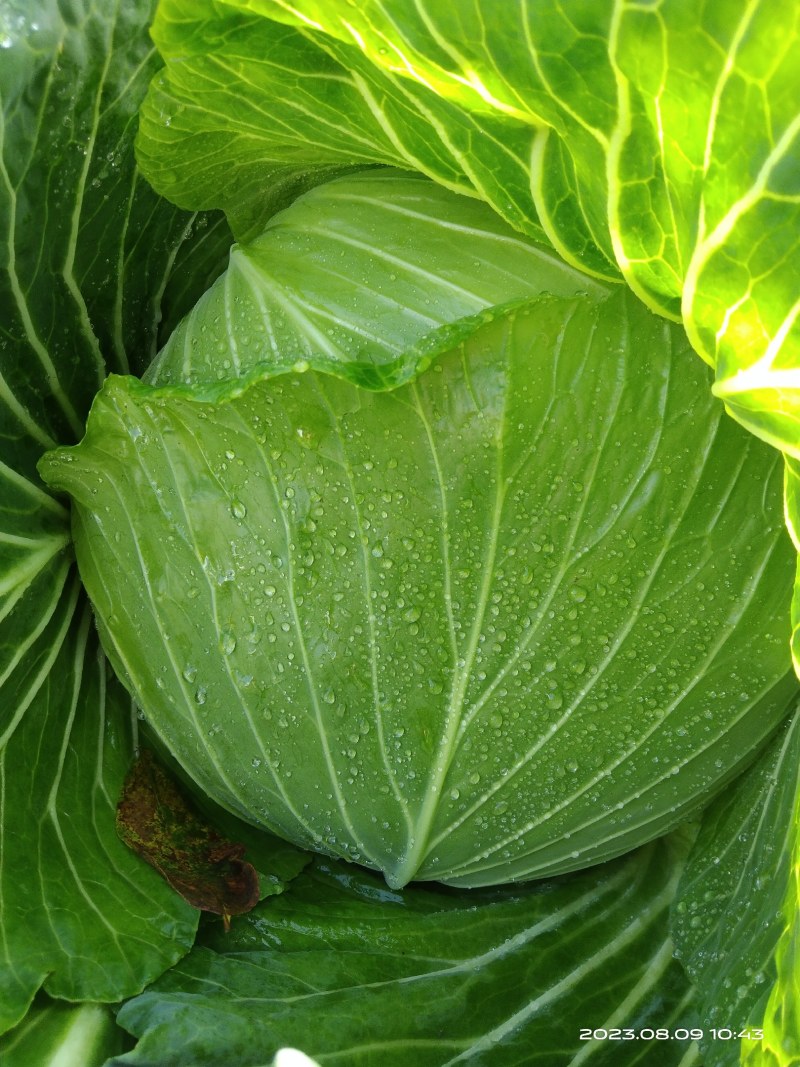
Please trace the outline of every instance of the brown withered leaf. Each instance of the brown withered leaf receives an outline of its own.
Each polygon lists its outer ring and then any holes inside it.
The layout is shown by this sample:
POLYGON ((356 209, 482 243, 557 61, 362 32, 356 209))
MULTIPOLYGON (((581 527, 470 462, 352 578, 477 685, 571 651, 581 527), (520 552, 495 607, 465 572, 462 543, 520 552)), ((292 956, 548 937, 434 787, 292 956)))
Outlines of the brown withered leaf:
POLYGON ((150 751, 143 749, 126 778, 116 814, 117 831, 123 842, 159 872, 172 888, 194 907, 221 915, 227 931, 230 927, 230 916, 249 912, 259 900, 259 879, 255 868, 244 859, 245 846, 227 840, 205 822, 175 781, 157 762, 150 751))

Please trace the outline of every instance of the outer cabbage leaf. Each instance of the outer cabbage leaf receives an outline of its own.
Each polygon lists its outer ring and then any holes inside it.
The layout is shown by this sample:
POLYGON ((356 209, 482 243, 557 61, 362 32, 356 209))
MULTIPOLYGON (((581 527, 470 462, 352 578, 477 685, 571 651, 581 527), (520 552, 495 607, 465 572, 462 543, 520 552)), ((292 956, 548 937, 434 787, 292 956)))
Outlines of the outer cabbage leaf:
POLYGON ((424 179, 385 168, 320 185, 270 220, 260 238, 232 250, 228 269, 177 328, 144 377, 151 385, 241 383, 272 365, 288 367, 307 360, 367 384, 395 383, 414 369, 405 353, 440 328, 494 305, 546 291, 562 297, 588 291, 602 300, 611 290, 563 263, 555 253, 517 235, 482 202, 460 197, 424 179))
MULTIPOLYGON (((747 1040, 743 1042, 742 1063, 745 1067, 794 1067, 800 1057, 800 846, 800 785, 797 773, 797 759, 793 758, 787 769, 786 776, 789 783, 795 786, 790 826, 793 846, 782 859, 781 876, 789 868, 783 884, 788 883, 778 919, 782 921, 782 929, 775 953, 775 978, 761 1020, 763 1035, 762 1040, 747 1040)), ((798 746, 793 738, 793 748, 798 746)))
POLYGON ((5 719, 0 752, 0 783, 2 787, 2 866, 0 870, 0 1023, 5 1030, 20 1019, 41 985, 53 996, 74 1000, 117 1001, 124 990, 137 991, 187 951, 193 941, 198 913, 182 902, 118 840, 114 826, 115 803, 131 754, 130 705, 117 681, 106 677, 107 663, 99 651, 86 606, 76 610, 77 581, 71 578, 56 610, 62 628, 45 652, 29 662, 17 712, 5 719))
MULTIPOLYGON (((796 844, 792 857, 792 869, 789 887, 783 907, 784 928, 776 950, 777 977, 772 987, 761 1024, 763 1035, 761 1039, 749 1038, 743 1041, 741 1061, 744 1067, 795 1067, 800 1056, 800 1019, 798 1015, 800 996, 798 977, 800 970, 800 879, 798 875, 798 849, 796 844)), ((800 834, 796 806, 793 827, 796 841, 800 834)))
POLYGON ((493 314, 413 382, 390 392, 371 393, 327 374, 279 374, 255 383, 224 402, 211 402, 183 387, 154 388, 112 376, 95 402, 83 444, 48 454, 40 466, 47 481, 73 495, 76 548, 108 654, 166 745, 201 787, 231 810, 297 842, 381 868, 394 886, 416 878, 477 885, 573 869, 625 850, 673 826, 741 767, 781 718, 795 689, 783 638, 793 554, 780 522, 780 464, 776 455, 725 419, 679 329, 656 319, 630 295, 606 300, 542 298, 526 307, 493 314))
POLYGON ((358 52, 324 35, 283 27, 212 0, 171 0, 160 4, 152 34, 168 67, 155 79, 142 110, 138 155, 147 177, 162 194, 187 207, 224 207, 240 241, 260 234, 267 217, 307 186, 327 180, 344 169, 378 163, 414 168, 454 191, 483 199, 518 230, 541 241, 546 239, 532 200, 529 165, 536 134, 527 124, 488 114, 474 115, 415 83, 382 70, 358 52))
MULTIPOLYGON (((0 18, 0 428, 0 1030, 20 1020, 43 981, 54 996, 112 1000, 140 988, 190 947, 197 917, 139 865, 115 837, 113 804, 131 752, 130 703, 106 671, 71 562, 68 510, 43 488, 34 467, 44 448, 80 437, 86 410, 108 367, 141 370, 154 353, 161 310, 185 308, 187 284, 172 288, 172 263, 193 240, 187 229, 193 218, 156 198, 136 174, 131 145, 137 104, 158 63, 145 34, 151 3, 125 4, 5 3, 0 18)), ((204 276, 217 269, 205 258, 204 276)))
POLYGON ((0 1056, 5 1067, 78 1067, 100 1067, 126 1047, 127 1035, 116 1026, 110 1008, 96 1004, 69 1005, 42 997, 37 1000, 20 1024, 0 1038, 0 1056))
POLYGON ((800 74, 794 58, 800 38, 800 12, 795 4, 728 0, 721 4, 698 5, 675 1, 654 9, 621 4, 613 54, 620 73, 620 120, 611 187, 612 231, 618 231, 618 261, 638 292, 680 312, 696 350, 717 369, 715 390, 736 418, 758 435, 790 453, 798 454, 796 369, 800 363, 797 286, 800 275, 800 181, 797 164, 800 147, 800 74))
POLYGON ((164 281, 160 306, 148 330, 157 323, 157 336, 140 367, 142 374, 148 370, 156 357, 156 353, 168 340, 184 316, 190 312, 199 298, 208 290, 227 265, 233 240, 232 234, 223 214, 199 212, 190 216, 182 233, 183 239, 173 249, 169 259, 169 272, 164 281))
POLYGON ((496 124, 499 117, 529 126, 535 134, 531 159, 531 192, 538 217, 550 240, 565 258, 588 271, 614 276, 616 268, 607 210, 605 157, 614 131, 616 115, 616 78, 607 42, 612 31, 614 11, 612 5, 587 3, 566 8, 555 2, 502 4, 476 0, 458 4, 395 2, 361 4, 356 11, 346 0, 299 0, 224 0, 230 7, 264 15, 298 27, 311 36, 324 33, 362 53, 387 73, 414 83, 484 123, 496 124))
MULTIPOLYGON (((783 949, 776 962, 776 948, 786 925, 791 926, 796 907, 796 891, 792 885, 789 895, 793 910, 785 911, 786 892, 793 876, 792 856, 800 780, 800 716, 794 715, 754 766, 704 813, 701 831, 692 851, 676 894, 672 926, 678 956, 697 987, 701 1024, 708 1033, 711 1028, 762 1028, 765 1033, 765 1047, 775 1049, 775 1058, 759 1059, 761 1042, 749 1042, 754 1050, 742 1060, 751 1065, 790 1063, 800 1036, 792 1006, 799 1002, 792 989, 797 976, 788 959, 783 967, 783 949)), ((739 1045, 708 1037, 701 1044, 705 1067, 725 1067, 739 1063, 739 1045)))
MULTIPOLYGON (((588 220, 599 243, 636 291, 657 310, 683 318, 696 349, 717 369, 718 386, 738 418, 762 436, 778 435, 796 446, 796 433, 769 396, 771 373, 798 366, 798 215, 800 199, 796 162, 800 135, 800 74, 793 58, 800 35, 800 14, 791 0, 729 0, 711 5, 679 0, 646 6, 630 0, 565 7, 554 1, 499 5, 483 0, 456 5, 406 0, 368 0, 356 8, 346 0, 223 0, 226 5, 329 35, 364 53, 378 67, 412 80, 472 113, 511 116, 553 133, 540 137, 533 170, 542 221, 561 215, 588 220)), ((577 243, 564 225, 553 243, 579 266, 577 243)))
POLYGON ((463 1064, 631 1067, 635 1064, 696 1065, 700 1059, 690 1041, 580 1041, 581 1027, 688 1028, 695 1025, 691 991, 666 934, 666 918, 685 850, 683 841, 656 842, 620 860, 568 879, 507 890, 454 893, 435 887, 391 892, 373 875, 334 863, 318 863, 284 895, 240 921, 227 938, 209 927, 192 953, 143 994, 122 1007, 117 1021, 141 1038, 135 1050, 113 1061, 117 1064, 204 1065, 263 1065, 282 1044, 302 1048, 321 1063, 345 1067, 407 1067, 410 1061, 423 1067, 463 1064))

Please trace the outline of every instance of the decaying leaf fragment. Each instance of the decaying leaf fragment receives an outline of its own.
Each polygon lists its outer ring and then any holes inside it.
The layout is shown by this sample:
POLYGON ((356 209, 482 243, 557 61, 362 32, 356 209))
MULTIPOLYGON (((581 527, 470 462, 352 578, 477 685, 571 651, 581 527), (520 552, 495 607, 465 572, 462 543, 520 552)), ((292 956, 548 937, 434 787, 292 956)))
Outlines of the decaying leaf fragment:
POLYGON ((255 868, 244 859, 245 846, 228 841, 205 822, 183 793, 177 784, 157 762, 150 750, 142 750, 127 776, 117 808, 116 821, 117 831, 124 843, 156 869, 172 888, 194 907, 221 915, 227 931, 231 916, 249 912, 259 900, 259 879, 255 868))

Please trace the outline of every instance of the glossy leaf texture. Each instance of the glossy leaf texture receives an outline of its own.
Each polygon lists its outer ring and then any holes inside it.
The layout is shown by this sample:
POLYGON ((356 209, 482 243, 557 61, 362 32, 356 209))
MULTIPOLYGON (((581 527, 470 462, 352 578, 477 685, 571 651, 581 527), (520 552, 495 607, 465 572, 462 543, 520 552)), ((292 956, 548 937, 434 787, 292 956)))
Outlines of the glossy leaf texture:
MULTIPOLYGON (((796 59, 800 13, 792 0, 729 0, 714 4, 675 0, 649 5, 621 0, 607 4, 512 3, 387 0, 354 4, 330 0, 228 0, 231 9, 277 20, 318 45, 324 34, 337 43, 332 50, 345 69, 362 71, 365 58, 397 82, 413 85, 416 98, 447 101, 469 116, 529 125, 534 133, 530 169, 535 216, 560 254, 577 266, 602 273, 616 265, 633 289, 655 310, 683 320, 696 351, 715 369, 716 391, 736 419, 787 454, 785 512, 796 546, 800 548, 798 499, 800 327, 798 221, 800 186, 798 175, 800 72, 796 59)), ((800 669, 800 584, 796 586, 791 643, 796 671, 800 669)), ((787 887, 787 907, 794 907, 795 888, 787 887)))
POLYGON ((564 297, 587 291, 600 300, 613 290, 566 265, 554 252, 516 234, 482 202, 458 196, 419 176, 384 168, 322 184, 270 219, 261 237, 232 249, 228 269, 179 325, 144 377, 153 385, 183 384, 195 387, 231 383, 238 389, 249 379, 271 368, 309 362, 371 387, 397 384, 416 372, 416 360, 408 358, 409 351, 430 341, 440 346, 439 330, 495 305, 545 292, 564 297))
MULTIPOLYGON (((784 772, 788 783, 792 782, 792 771, 794 774, 795 793, 791 817, 788 856, 788 877, 784 876, 786 863, 783 857, 781 874, 788 883, 779 917, 782 927, 775 954, 776 975, 761 1020, 763 1036, 760 1040, 748 1040, 743 1043, 742 1060, 743 1067, 790 1067, 800 1059, 800 921, 800 817, 800 783, 796 772, 797 761, 793 758, 784 772)), ((778 824, 778 835, 783 824, 778 824)))
POLYGON ((501 6, 482 0, 461 4, 393 2, 363 4, 356 13, 348 3, 288 3, 281 0, 224 0, 229 7, 283 21, 317 42, 329 35, 346 67, 359 67, 359 52, 392 77, 416 86, 416 97, 426 104, 433 97, 447 103, 450 109, 510 133, 520 127, 529 129, 529 152, 524 159, 530 175, 530 212, 565 259, 589 272, 613 278, 618 272, 608 218, 606 161, 616 121, 616 77, 609 49, 613 6, 587 3, 565 10, 559 3, 514 3, 501 6))
POLYGON ((628 849, 675 825, 740 769, 782 717, 796 688, 783 638, 794 552, 782 528, 779 459, 725 418, 680 330, 653 317, 634 297, 622 292, 606 301, 543 297, 520 307, 483 314, 467 339, 439 354, 416 380, 389 392, 368 392, 330 374, 275 373, 223 402, 204 401, 183 386, 154 389, 132 379, 110 378, 96 400, 83 444, 48 454, 40 466, 48 483, 73 495, 76 549, 107 651, 157 733, 199 786, 229 809, 294 841, 377 867, 397 886, 417 877, 475 886, 575 869, 628 849))
POLYGON ((2 785, 2 867, 0 871, 0 1023, 5 1030, 22 1018, 38 988, 68 1000, 117 1001, 123 990, 136 991, 182 956, 192 944, 199 914, 183 902, 120 843, 114 828, 115 803, 131 756, 130 703, 117 681, 107 677, 107 664, 98 647, 87 607, 75 604, 79 592, 73 576, 56 612, 62 632, 52 634, 47 648, 28 664, 26 700, 4 724, 0 762, 2 785))
POLYGON ((122 1052, 129 1043, 129 1038, 115 1023, 111 1010, 106 1006, 91 1003, 70 1004, 39 997, 20 1024, 0 1037, 0 1056, 5 1067, 78 1067, 102 1067, 111 1058, 122 1052))
MULTIPOLYGON (((203 140, 235 136, 247 166, 284 163, 302 149, 307 166, 327 160, 376 161, 414 167, 450 187, 482 197, 516 228, 535 237, 545 234, 563 258, 581 270, 614 279, 618 271, 654 310, 683 321, 694 347, 715 370, 715 390, 738 421, 791 456, 800 457, 799 371, 800 193, 796 162, 800 148, 800 69, 794 58, 800 38, 800 13, 792 0, 732 0, 711 4, 677 0, 649 6, 623 0, 608 4, 513 3, 370 0, 355 7, 345 0, 229 0, 187 6, 187 0, 161 0, 154 32, 169 69, 147 98, 140 148, 146 171, 168 197, 237 210, 224 191, 232 188, 228 171, 199 164, 194 154, 202 144, 207 162, 219 159, 203 140), (470 185, 430 152, 451 154, 470 185), (469 121, 491 129, 487 139, 463 132, 469 121)), ((800 526, 793 494, 787 498, 788 521, 800 526)))
POLYGON ((114 1065, 159 1063, 167 1067, 266 1064, 282 1045, 301 1049, 320 1063, 356 1067, 465 1064, 628 1067, 653 1063, 656 1053, 661 1067, 699 1065, 697 1051, 689 1041, 581 1041, 580 1028, 619 1027, 692 1028, 695 1018, 691 990, 666 934, 666 918, 686 848, 682 840, 665 840, 572 878, 503 890, 454 893, 440 887, 417 886, 393 893, 376 877, 360 869, 319 860, 286 894, 240 920, 228 938, 207 930, 191 954, 142 995, 122 1006, 117 1022, 140 1038, 135 1050, 112 1061, 114 1065))
MULTIPOLYGON (((765 1042, 745 1042, 751 1051, 742 1058, 749 1066, 790 1063, 800 1045, 796 1016, 796 972, 790 951, 782 950, 776 962, 776 949, 787 927, 786 941, 791 943, 794 908, 786 909, 786 888, 791 879, 800 781, 800 717, 796 714, 782 729, 756 764, 704 813, 701 831, 690 855, 673 904, 672 930, 677 954, 697 988, 701 1024, 708 1034, 711 1028, 744 1030, 749 1027, 764 1029, 765 1042), (766 1049, 776 1050, 775 1058, 760 1058, 766 1049)), ((705 1067, 726 1067, 740 1063, 739 1043, 706 1038, 701 1044, 705 1067)))
MULTIPOLYGON (((798 9, 791 1, 729 0, 711 5, 675 0, 651 7, 624 0, 609 4, 514 3, 500 7, 486 0, 475 0, 456 6, 435 1, 373 0, 355 7, 345 0, 224 0, 225 5, 331 36, 368 56, 375 65, 414 81, 471 113, 507 116, 550 131, 537 154, 546 175, 538 185, 541 220, 564 216, 592 222, 597 244, 647 302, 668 314, 681 315, 699 352, 718 369, 719 388, 738 393, 756 390, 763 371, 797 365, 796 305, 798 189, 796 167, 800 118, 797 107, 800 76, 793 58, 800 31, 798 9), (746 368, 753 381, 728 382, 746 368)), ((566 223, 552 238, 566 257, 577 247, 566 223)))
MULTIPOLYGON (((194 241, 189 224, 225 232, 220 221, 196 219, 155 197, 136 171, 132 150, 137 105, 158 62, 146 33, 151 3, 5 3, 0 21, 0 462, 0 1010, 0 1029, 19 1021, 42 983, 54 996, 114 1001, 138 989, 186 951, 192 941, 197 917, 124 850, 114 831, 114 803, 132 752, 130 703, 101 658, 71 558, 68 509, 44 489, 34 466, 45 448, 80 438, 87 408, 108 368, 140 371, 154 354, 160 317, 187 307, 189 285, 172 286, 171 266, 194 241)), ((214 265, 205 257, 203 283, 219 269, 219 244, 214 265)))
POLYGON ((223 207, 240 241, 259 235, 267 218, 308 186, 323 182, 346 170, 384 164, 420 171, 451 190, 486 200, 513 227, 537 240, 547 241, 532 200, 529 165, 535 134, 527 124, 468 112, 407 79, 395 76, 328 36, 280 26, 213 0, 172 0, 160 4, 152 35, 168 66, 154 81, 142 110, 137 154, 149 179, 161 194, 188 208, 223 207))

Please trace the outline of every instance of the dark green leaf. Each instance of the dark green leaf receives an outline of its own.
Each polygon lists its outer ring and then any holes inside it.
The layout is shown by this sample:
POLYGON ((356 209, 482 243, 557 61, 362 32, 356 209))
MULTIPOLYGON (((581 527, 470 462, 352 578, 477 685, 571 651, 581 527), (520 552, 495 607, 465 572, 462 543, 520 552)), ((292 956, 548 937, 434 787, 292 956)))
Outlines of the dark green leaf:
POLYGON ((0 794, 2 798, 2 862, 0 876, 0 1030, 21 1020, 40 985, 55 997, 115 1002, 129 989, 133 993, 183 955, 192 944, 198 915, 118 841, 114 827, 115 804, 131 757, 130 705, 116 680, 107 676, 107 664, 99 651, 86 606, 75 607, 78 591, 72 578, 57 603, 48 641, 35 658, 28 656, 29 666, 17 695, 16 714, 5 720, 0 749, 0 794))
MULTIPOLYGON (((779 977, 775 950, 787 924, 797 911, 797 896, 792 877, 792 856, 797 826, 796 815, 800 785, 800 716, 796 716, 783 728, 759 761, 704 814, 702 827, 679 886, 673 913, 673 932, 678 955, 697 987, 704 1028, 761 1028, 768 1031, 768 1043, 780 1046, 783 1040, 791 1040, 793 1025, 789 1017, 771 1027, 765 1020, 767 1004, 779 977)), ((739 1062, 739 1046, 706 1038, 702 1045, 706 1067, 731 1067, 739 1062)), ((792 1012, 791 960, 787 958, 787 970, 781 974, 784 995, 776 997, 792 1012)), ((792 1063, 791 1058, 761 1061, 756 1055, 745 1063, 792 1063)))
POLYGON ((187 232, 192 217, 158 199, 137 174, 131 150, 138 103, 159 63, 145 30, 153 8, 149 0, 73 2, 6 0, 0 15, 0 528, 0 1029, 20 1020, 42 982, 54 996, 114 1001, 139 988, 180 956, 191 943, 197 917, 122 847, 113 830, 114 805, 132 750, 130 707, 100 654, 69 555, 68 511, 42 487, 34 466, 45 447, 80 438, 88 405, 109 368, 142 371, 154 354, 161 311, 186 300, 169 284, 172 266, 197 239, 187 232))
POLYGON ((581 1028, 691 1028, 693 1023, 692 995, 666 935, 666 917, 686 848, 679 839, 657 843, 618 861, 565 879, 499 891, 455 892, 431 885, 390 892, 378 878, 351 866, 321 863, 293 883, 291 890, 239 920, 228 937, 207 931, 205 942, 141 996, 123 1006, 117 1021, 141 1039, 135 1050, 113 1063, 216 1067, 265 1065, 282 1045, 302 1049, 326 1067, 446 1067, 463 1064, 497 1067, 631 1067, 635 1064, 689 1067, 699 1059, 687 1040, 635 1041, 580 1040, 581 1028))
POLYGON ((128 1043, 127 1035, 116 1026, 110 1008, 97 1004, 72 1005, 39 997, 22 1021, 13 1029, 0 1037, 0 1061, 6 1067, 102 1067, 109 1058, 121 1052, 128 1043))

